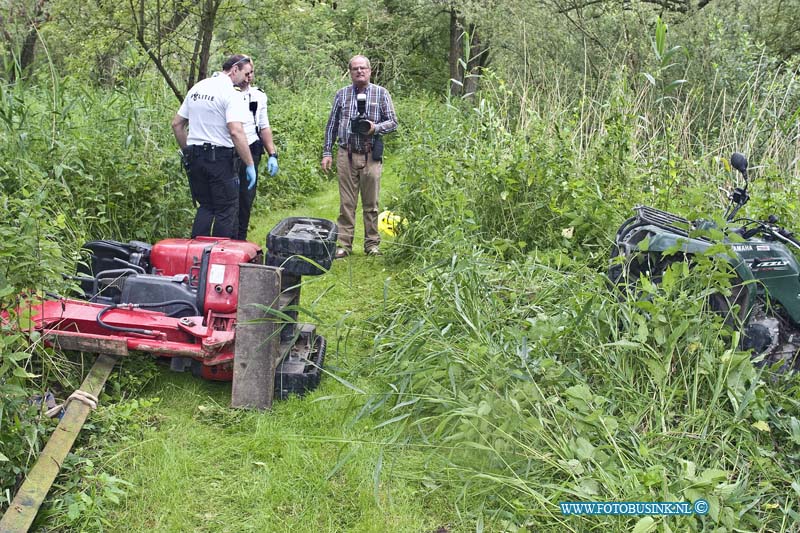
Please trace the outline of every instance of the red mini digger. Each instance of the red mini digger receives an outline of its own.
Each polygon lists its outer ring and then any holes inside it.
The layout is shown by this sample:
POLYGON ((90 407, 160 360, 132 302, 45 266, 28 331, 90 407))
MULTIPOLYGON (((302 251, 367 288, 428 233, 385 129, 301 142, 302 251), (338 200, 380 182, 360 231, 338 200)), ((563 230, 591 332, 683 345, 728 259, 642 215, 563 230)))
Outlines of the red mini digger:
POLYGON ((282 398, 292 393, 301 394, 318 386, 326 348, 326 340, 317 334, 314 324, 296 324, 302 276, 322 274, 330 268, 334 256, 337 228, 333 222, 322 219, 294 217, 282 220, 268 235, 266 261, 261 247, 251 242, 212 237, 162 240, 152 245, 135 241, 126 243, 104 240, 86 242, 87 260, 79 266, 77 276, 68 276, 79 283, 81 294, 73 298, 52 297, 32 305, 30 330, 41 332, 46 342, 68 349, 100 352, 111 343, 124 343, 127 350, 147 352, 159 357, 171 358, 170 367, 178 372, 188 369, 204 379, 226 381, 232 380, 237 311, 240 294, 239 280, 240 264, 264 264, 281 267, 280 295, 276 301, 258 302, 272 309, 280 325, 280 361, 275 374, 275 396, 282 398))

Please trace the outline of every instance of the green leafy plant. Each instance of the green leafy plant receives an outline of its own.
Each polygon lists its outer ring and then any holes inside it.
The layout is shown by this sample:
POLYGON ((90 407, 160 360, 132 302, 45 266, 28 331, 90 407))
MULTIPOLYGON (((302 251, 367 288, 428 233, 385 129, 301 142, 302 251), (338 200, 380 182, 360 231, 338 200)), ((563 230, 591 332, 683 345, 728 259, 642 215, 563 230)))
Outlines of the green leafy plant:
POLYGON ((130 484, 121 479, 98 470, 93 461, 74 454, 69 454, 62 468, 67 475, 60 476, 58 484, 54 486, 56 494, 46 509, 39 513, 34 524, 43 523, 58 530, 73 531, 102 531, 115 526, 107 518, 109 509, 121 503, 130 484))

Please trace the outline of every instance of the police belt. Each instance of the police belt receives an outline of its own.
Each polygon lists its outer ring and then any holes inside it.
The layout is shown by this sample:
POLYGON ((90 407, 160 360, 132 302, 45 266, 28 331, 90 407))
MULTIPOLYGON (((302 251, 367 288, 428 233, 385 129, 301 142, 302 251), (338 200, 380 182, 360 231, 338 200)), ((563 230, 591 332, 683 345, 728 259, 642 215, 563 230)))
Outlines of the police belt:
POLYGON ((212 159, 228 157, 232 157, 234 153, 234 147, 226 147, 210 144, 212 143, 205 143, 201 145, 188 145, 187 147, 189 150, 190 154, 196 157, 208 157, 212 159))

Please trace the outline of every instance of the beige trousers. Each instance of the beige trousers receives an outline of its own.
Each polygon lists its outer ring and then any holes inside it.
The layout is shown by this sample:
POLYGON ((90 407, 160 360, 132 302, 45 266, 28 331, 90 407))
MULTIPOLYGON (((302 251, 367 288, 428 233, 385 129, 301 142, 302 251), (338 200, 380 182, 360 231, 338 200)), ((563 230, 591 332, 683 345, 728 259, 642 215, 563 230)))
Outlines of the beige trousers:
POLYGON ((365 237, 364 246, 365 251, 377 246, 381 242, 377 226, 382 163, 372 160, 371 155, 354 153, 349 158, 346 149, 339 148, 337 154, 337 168, 340 198, 340 207, 338 221, 338 239, 341 247, 352 251, 355 226, 355 214, 360 190, 365 237))

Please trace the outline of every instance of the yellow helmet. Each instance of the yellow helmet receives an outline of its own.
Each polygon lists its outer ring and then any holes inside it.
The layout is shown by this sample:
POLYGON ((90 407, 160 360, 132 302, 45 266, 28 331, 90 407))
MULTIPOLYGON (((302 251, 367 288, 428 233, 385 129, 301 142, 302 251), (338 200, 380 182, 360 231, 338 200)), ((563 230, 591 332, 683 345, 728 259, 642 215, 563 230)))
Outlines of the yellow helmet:
POLYGON ((378 214, 378 231, 389 236, 396 236, 408 223, 406 219, 399 216, 388 210, 385 210, 378 214))

